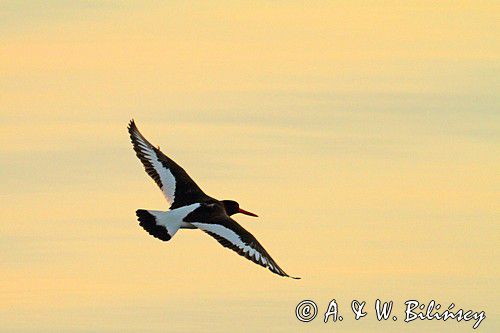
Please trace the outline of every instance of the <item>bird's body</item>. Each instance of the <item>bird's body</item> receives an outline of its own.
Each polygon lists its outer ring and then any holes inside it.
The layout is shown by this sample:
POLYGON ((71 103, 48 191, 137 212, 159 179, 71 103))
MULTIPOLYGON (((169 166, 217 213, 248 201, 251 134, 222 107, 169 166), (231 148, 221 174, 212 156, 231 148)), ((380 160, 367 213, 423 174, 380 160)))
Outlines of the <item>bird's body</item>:
POLYGON ((204 193, 196 183, 190 177, 185 170, 147 141, 141 134, 132 119, 128 128, 136 155, 141 161, 146 171, 150 175, 160 188, 170 206, 170 211, 158 211, 139 209, 136 213, 141 226, 151 235, 163 241, 169 241, 179 229, 200 229, 216 239, 220 244, 233 250, 239 254, 279 275, 289 277, 276 263, 267 252, 253 236, 233 219, 229 216, 240 213, 252 216, 258 216, 239 208, 237 201, 227 200, 218 200, 204 193))

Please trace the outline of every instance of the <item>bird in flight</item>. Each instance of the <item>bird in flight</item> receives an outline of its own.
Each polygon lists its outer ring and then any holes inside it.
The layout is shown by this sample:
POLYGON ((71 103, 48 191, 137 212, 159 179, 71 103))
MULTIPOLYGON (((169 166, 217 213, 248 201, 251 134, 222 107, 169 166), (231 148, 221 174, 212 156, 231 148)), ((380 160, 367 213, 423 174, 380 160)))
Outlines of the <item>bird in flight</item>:
POLYGON ((200 229, 217 240, 221 245, 258 264, 281 276, 299 279, 298 277, 292 277, 283 271, 252 234, 230 217, 238 213, 256 217, 256 214, 241 209, 236 201, 230 200, 218 200, 205 194, 186 172, 185 170, 155 147, 140 133, 134 121, 132 119, 129 124, 128 129, 133 146, 137 156, 142 163, 146 171, 161 189, 170 207, 168 211, 162 211, 138 209, 136 213, 140 226, 151 235, 163 241, 169 241, 179 229, 200 229))

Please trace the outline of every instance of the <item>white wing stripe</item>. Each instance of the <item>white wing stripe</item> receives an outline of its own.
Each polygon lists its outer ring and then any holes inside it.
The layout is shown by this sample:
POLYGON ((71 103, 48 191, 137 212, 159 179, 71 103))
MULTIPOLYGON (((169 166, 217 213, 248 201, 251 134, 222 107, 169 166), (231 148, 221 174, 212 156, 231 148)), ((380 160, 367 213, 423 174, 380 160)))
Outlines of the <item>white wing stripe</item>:
POLYGON ((225 227, 219 224, 204 223, 194 222, 190 222, 195 226, 203 230, 216 234, 221 237, 227 240, 239 248, 244 252, 248 252, 250 256, 257 258, 261 257, 263 260, 265 266, 267 261, 257 250, 251 247, 242 241, 238 234, 237 234, 232 230, 225 227))
POLYGON ((249 248, 241 239, 235 232, 219 224, 206 223, 194 222, 190 222, 194 225, 200 228, 200 229, 208 231, 218 235, 226 239, 232 243, 239 248, 244 249, 249 248))
POLYGON ((176 183, 175 178, 169 169, 165 168, 159 160, 155 152, 138 136, 136 136, 138 143, 138 145, 141 149, 145 157, 148 159, 160 178, 162 186, 161 190, 162 190, 168 203, 171 204, 175 201, 175 191, 176 183))
POLYGON ((173 203, 175 199, 175 189, 176 183, 175 178, 169 169, 166 169, 158 160, 155 153, 153 158, 151 155, 152 166, 157 172, 160 178, 162 185, 162 190, 169 204, 173 203))

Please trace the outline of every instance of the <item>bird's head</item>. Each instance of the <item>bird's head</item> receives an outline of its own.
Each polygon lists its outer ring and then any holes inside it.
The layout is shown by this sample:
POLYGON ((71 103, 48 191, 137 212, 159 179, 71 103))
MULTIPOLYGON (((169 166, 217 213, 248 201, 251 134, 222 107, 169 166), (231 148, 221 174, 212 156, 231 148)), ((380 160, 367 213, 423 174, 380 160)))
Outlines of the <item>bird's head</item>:
POLYGON ((255 217, 259 217, 256 214, 246 211, 240 208, 238 202, 231 200, 222 200, 222 202, 226 211, 227 215, 231 216, 232 215, 239 213, 255 217))

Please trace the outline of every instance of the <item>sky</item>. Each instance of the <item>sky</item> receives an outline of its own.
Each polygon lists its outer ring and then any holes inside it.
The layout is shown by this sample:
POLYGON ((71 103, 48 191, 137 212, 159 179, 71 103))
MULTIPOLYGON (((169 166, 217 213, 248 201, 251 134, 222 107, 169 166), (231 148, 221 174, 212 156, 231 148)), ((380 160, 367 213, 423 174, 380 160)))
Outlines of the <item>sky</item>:
POLYGON ((128 332, 257 331, 432 332, 470 332, 472 322, 417 321, 404 324, 404 302, 410 299, 487 312, 478 330, 489 332, 500 330, 498 298, 500 225, 500 83, 500 4, 495 1, 253 1, 171 2, 150 1, 3 1, 0 5, 0 209, 0 332, 128 332), (283 279, 229 251, 200 231, 182 230, 167 244, 151 237, 137 225, 135 209, 168 209, 160 190, 144 171, 132 150, 126 127, 132 117, 144 135, 183 167, 207 193, 217 198, 237 200, 243 208, 259 214, 259 219, 236 215, 236 220, 254 234, 286 272, 302 280, 283 279), (320 310, 316 320, 304 324, 295 318, 295 306, 303 299, 315 300, 320 310), (376 299, 393 300, 397 321, 377 322, 373 305, 376 299), (336 299, 344 321, 324 324, 321 317, 331 299, 336 299), (367 301, 368 316, 356 322, 349 308, 352 300, 367 301))

